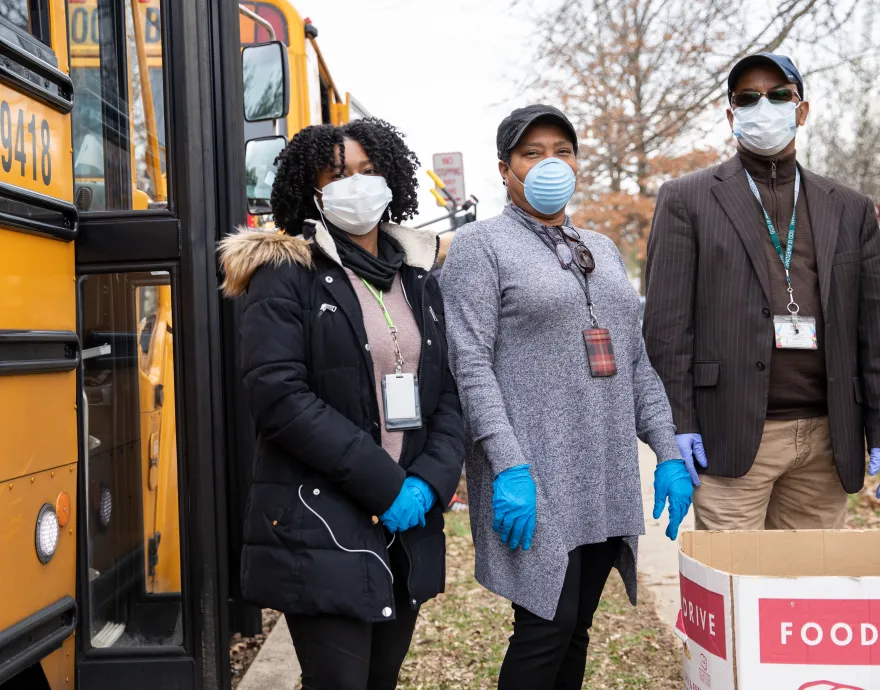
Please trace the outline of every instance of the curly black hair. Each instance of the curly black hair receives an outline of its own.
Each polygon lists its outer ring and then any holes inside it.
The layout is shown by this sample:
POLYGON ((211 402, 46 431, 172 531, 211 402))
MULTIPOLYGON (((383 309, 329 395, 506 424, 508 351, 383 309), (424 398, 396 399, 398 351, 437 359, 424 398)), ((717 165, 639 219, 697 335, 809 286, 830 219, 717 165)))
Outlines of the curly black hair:
POLYGON ((313 200, 316 193, 318 171, 335 167, 335 148, 340 145, 340 169, 344 168, 344 139, 351 139, 360 143, 379 175, 383 176, 392 192, 393 198, 382 219, 398 223, 410 219, 416 214, 418 205, 416 171, 419 166, 418 157, 406 146, 401 131, 379 118, 367 118, 353 121, 343 126, 317 125, 305 128, 295 135, 276 159, 276 174, 272 188, 271 201, 275 225, 289 234, 299 234, 304 220, 308 218, 317 220, 320 216, 313 200))

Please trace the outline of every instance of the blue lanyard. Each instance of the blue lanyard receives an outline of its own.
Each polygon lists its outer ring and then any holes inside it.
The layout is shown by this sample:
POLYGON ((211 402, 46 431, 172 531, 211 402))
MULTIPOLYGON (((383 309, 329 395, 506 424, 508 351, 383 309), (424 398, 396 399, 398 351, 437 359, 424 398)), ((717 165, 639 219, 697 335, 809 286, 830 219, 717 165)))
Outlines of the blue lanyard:
POLYGON ((790 275, 790 268, 795 236, 796 218, 796 207, 799 193, 800 181, 800 170, 796 168, 794 195, 794 206, 789 228, 787 244, 784 254, 776 229, 762 202, 759 191, 754 181, 746 170, 746 175, 752 192, 761 206, 770 238, 785 270, 789 294, 793 293, 790 275))

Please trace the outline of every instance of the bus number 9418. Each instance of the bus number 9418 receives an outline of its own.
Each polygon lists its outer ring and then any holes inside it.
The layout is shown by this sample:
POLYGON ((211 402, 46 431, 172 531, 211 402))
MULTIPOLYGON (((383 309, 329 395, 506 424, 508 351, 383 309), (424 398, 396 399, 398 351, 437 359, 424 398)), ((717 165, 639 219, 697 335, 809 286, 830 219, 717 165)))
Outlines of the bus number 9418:
POLYGON ((13 111, 6 100, 0 100, 0 165, 4 173, 18 173, 22 178, 30 174, 35 182, 39 176, 45 186, 49 186, 51 182, 52 167, 51 150, 51 131, 47 119, 37 120, 36 115, 27 116, 23 109, 19 108, 13 111))

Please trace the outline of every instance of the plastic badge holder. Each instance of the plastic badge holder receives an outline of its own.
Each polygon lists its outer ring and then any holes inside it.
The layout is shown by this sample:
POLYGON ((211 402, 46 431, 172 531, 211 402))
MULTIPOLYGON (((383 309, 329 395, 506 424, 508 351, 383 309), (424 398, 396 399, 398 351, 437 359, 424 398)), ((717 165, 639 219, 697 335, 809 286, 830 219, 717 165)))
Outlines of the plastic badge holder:
POLYGON ((422 424, 418 383, 414 374, 408 373, 386 375, 382 378, 382 386, 383 402, 385 413, 385 427, 387 431, 398 431, 419 429, 422 424))

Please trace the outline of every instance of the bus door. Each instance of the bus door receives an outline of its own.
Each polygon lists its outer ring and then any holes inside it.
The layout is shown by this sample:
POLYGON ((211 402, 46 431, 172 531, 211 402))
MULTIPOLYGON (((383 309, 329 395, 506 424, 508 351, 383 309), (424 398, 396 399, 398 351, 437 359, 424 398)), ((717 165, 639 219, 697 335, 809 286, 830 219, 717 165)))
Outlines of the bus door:
POLYGON ((77 430, 78 385, 76 372, 81 353, 76 332, 74 246, 78 225, 70 160, 72 87, 68 72, 68 51, 63 0, 4 0, 0 5, 0 272, 0 540, 0 687, 9 681, 35 688, 66 688, 73 679, 73 636, 76 618, 75 583, 78 437, 77 430))
MULTIPOLYGON (((102 690, 106 688, 194 690, 229 687, 230 618, 244 618, 230 589, 231 556, 227 545, 227 444, 237 440, 225 431, 237 421, 224 415, 236 407, 224 387, 225 327, 221 315, 215 248, 220 236, 244 220, 246 190, 243 154, 242 59, 237 41, 238 7, 204 0, 65 0, 72 44, 71 75, 76 95, 73 117, 73 181, 80 222, 76 251, 78 332, 82 345, 84 456, 80 464, 79 621, 76 638, 78 690, 102 690), (241 213, 236 212, 231 197, 240 199, 241 213)), ((256 59, 250 68, 253 84, 263 89, 259 112, 288 97, 286 62, 276 67, 256 59), (281 87, 271 80, 276 72, 285 78, 281 87)))
POLYGON ((73 182, 81 223, 76 256, 78 332, 83 348, 81 372, 85 442, 80 474, 81 490, 79 570, 80 618, 77 639, 77 687, 83 690, 114 687, 196 688, 195 634, 188 596, 186 546, 193 537, 183 511, 185 496, 181 470, 182 410, 180 403, 181 353, 178 334, 181 293, 181 220, 174 192, 174 157, 168 152, 166 138, 172 120, 165 95, 170 94, 166 3, 159 0, 66 0, 75 102, 73 113, 73 182))

